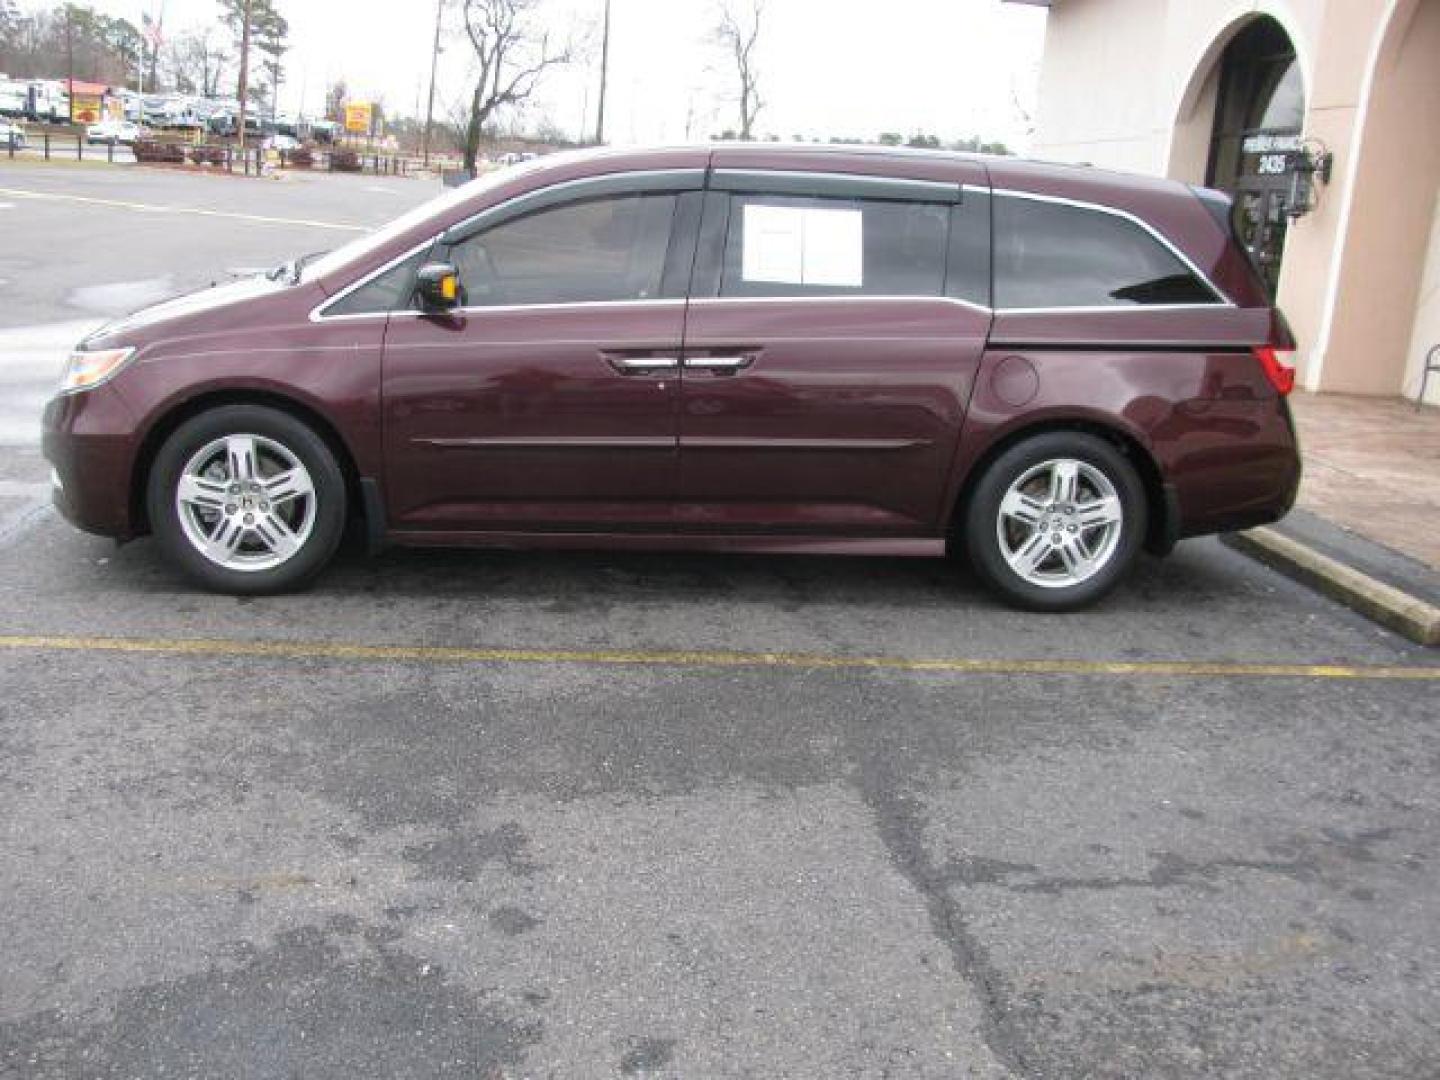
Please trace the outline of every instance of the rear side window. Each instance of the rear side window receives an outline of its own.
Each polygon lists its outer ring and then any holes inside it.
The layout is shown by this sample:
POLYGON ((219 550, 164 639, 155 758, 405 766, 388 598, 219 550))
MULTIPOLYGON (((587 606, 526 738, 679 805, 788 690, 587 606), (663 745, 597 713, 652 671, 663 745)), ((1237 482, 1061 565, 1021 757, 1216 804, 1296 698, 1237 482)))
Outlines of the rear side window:
POLYGON ((795 297, 839 295, 937 296, 945 293, 945 266, 950 223, 950 206, 932 203, 867 199, 750 194, 733 196, 731 202, 720 292, 727 297, 795 297))
POLYGON ((996 307, 1001 309, 1175 305, 1209 305, 1221 302, 1212 289, 1162 243, 1133 220, 1096 209, 1010 196, 997 196, 994 201, 994 290, 996 307))

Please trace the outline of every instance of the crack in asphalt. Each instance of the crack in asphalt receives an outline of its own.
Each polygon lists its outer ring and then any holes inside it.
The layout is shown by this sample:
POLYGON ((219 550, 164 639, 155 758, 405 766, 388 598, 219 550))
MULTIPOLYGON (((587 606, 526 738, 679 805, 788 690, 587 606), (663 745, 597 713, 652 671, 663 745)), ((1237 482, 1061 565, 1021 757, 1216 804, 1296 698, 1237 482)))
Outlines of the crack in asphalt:
POLYGON ((1301 836, 1284 844, 1298 853, 1290 858, 1256 858, 1228 857, 1196 861, 1168 851, 1153 851, 1146 853, 1155 863, 1144 876, 1079 876, 1043 875, 1036 864, 1010 862, 982 857, 952 860, 935 872, 945 884, 969 887, 993 885, 1017 894, 1061 895, 1068 892, 1171 888, 1181 886, 1201 887, 1209 891, 1219 891, 1213 880, 1226 871, 1241 871, 1271 874, 1303 882, 1314 882, 1323 879, 1321 859, 1331 854, 1356 862, 1377 862, 1372 846, 1394 838, 1394 829, 1362 830, 1350 835, 1331 829, 1324 830, 1320 840, 1301 836), (1033 880, 1014 882, 1010 879, 1033 874, 1033 880))
POLYGON ((970 923, 957 891, 989 884, 1020 895, 1188 886, 1218 889, 1215 879, 1229 870, 1273 874, 1311 883, 1324 880, 1330 867, 1343 863, 1372 863, 1381 858, 1373 848, 1396 838, 1395 830, 1382 827, 1351 832, 1327 828, 1310 835, 1294 835, 1266 844, 1258 857, 1230 856, 1196 861, 1168 851, 1149 851, 1154 864, 1147 875, 1104 877, 1043 875, 1038 864, 983 857, 939 860, 925 842, 930 819, 917 793, 925 771, 933 761, 947 760, 950 768, 960 767, 946 717, 937 714, 932 724, 909 732, 904 746, 889 740, 885 718, 901 713, 912 716, 926 715, 925 704, 905 681, 850 678, 859 707, 847 732, 854 779, 891 863, 922 899, 933 936, 947 951, 954 971, 968 984, 978 1006, 977 1035, 997 1064, 1019 1078, 1042 1075, 1045 1047, 1023 1023, 1026 1008, 1024 987, 1015 987, 970 923))
MULTIPOLYGON (((850 751, 860 795, 873 815, 875 827, 892 864, 922 898, 932 933, 948 953, 954 970, 970 986, 980 1008, 979 1037, 996 1061, 1014 1076, 1032 1075, 1020 1032, 1013 1027, 1014 1007, 1010 985, 968 923, 964 911, 949 889, 952 881, 948 865, 939 865, 925 845, 926 815, 917 799, 905 791, 913 783, 915 762, 928 758, 927 747, 912 745, 897 747, 886 742, 884 724, 873 722, 902 708, 896 697, 907 693, 902 684, 878 685, 867 680, 851 680, 857 699, 871 707, 861 710, 859 722, 849 729, 850 751)), ((909 711, 912 716, 924 714, 917 701, 909 711)))
POLYGON ((924 846, 925 815, 914 799, 899 793, 890 782, 862 764, 861 779, 862 795, 874 814, 878 831, 893 864, 923 898, 933 933, 946 948, 957 973, 972 987, 981 1007, 981 1038, 995 1058, 1012 1073, 1022 1076, 1031 1075, 1028 1063, 1012 1025, 1013 1006, 1008 982, 990 958, 989 952, 969 927, 961 907, 949 891, 951 880, 943 868, 937 866, 924 846))

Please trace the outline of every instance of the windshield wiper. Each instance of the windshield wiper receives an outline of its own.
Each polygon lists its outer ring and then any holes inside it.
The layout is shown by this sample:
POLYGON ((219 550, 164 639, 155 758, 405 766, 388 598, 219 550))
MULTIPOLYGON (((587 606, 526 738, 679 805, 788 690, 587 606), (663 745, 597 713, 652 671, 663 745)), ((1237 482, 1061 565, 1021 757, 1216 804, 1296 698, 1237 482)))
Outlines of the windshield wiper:
POLYGON ((322 251, 306 254, 294 260, 290 265, 291 273, 289 283, 293 285, 300 283, 302 273, 305 267, 329 252, 322 251))

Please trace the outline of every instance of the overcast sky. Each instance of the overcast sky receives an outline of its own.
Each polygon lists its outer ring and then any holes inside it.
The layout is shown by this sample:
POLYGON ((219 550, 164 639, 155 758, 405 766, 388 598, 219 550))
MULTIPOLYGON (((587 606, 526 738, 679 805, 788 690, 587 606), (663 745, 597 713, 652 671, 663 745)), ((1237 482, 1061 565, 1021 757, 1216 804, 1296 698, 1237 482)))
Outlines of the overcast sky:
MULTIPOLYGON (((758 52, 764 107, 756 127, 764 135, 876 137, 880 132, 922 130, 948 140, 974 134, 1025 150, 1044 33, 1044 9, 994 0, 767 0, 758 52)), ((737 124, 725 59, 710 40, 717 0, 612 0, 610 88, 607 98, 607 139, 613 143, 703 139, 737 124)), ((276 0, 292 29, 281 109, 317 111, 327 84, 343 77, 356 98, 383 98, 392 113, 413 114, 424 102, 436 0, 276 0)), ((540 0, 553 34, 582 36, 590 30, 591 56, 549 78, 526 119, 548 118, 572 136, 593 128, 598 85, 600 0, 540 0)), ((213 0, 92 0, 93 6, 139 23, 141 12, 163 13, 167 36, 218 19, 213 0)), ((450 0, 436 113, 456 107, 472 61, 458 19, 459 0, 450 0)))

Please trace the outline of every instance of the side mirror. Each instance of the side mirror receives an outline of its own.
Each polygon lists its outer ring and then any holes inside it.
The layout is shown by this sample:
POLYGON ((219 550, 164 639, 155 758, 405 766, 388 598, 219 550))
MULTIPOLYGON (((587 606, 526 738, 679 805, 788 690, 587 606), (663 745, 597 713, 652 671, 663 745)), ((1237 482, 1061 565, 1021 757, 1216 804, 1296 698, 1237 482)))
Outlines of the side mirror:
POLYGON ((460 286, 458 272, 453 265, 446 263, 430 263, 422 266, 417 275, 417 291, 424 309, 430 311, 447 311, 456 308, 460 302, 460 286))

